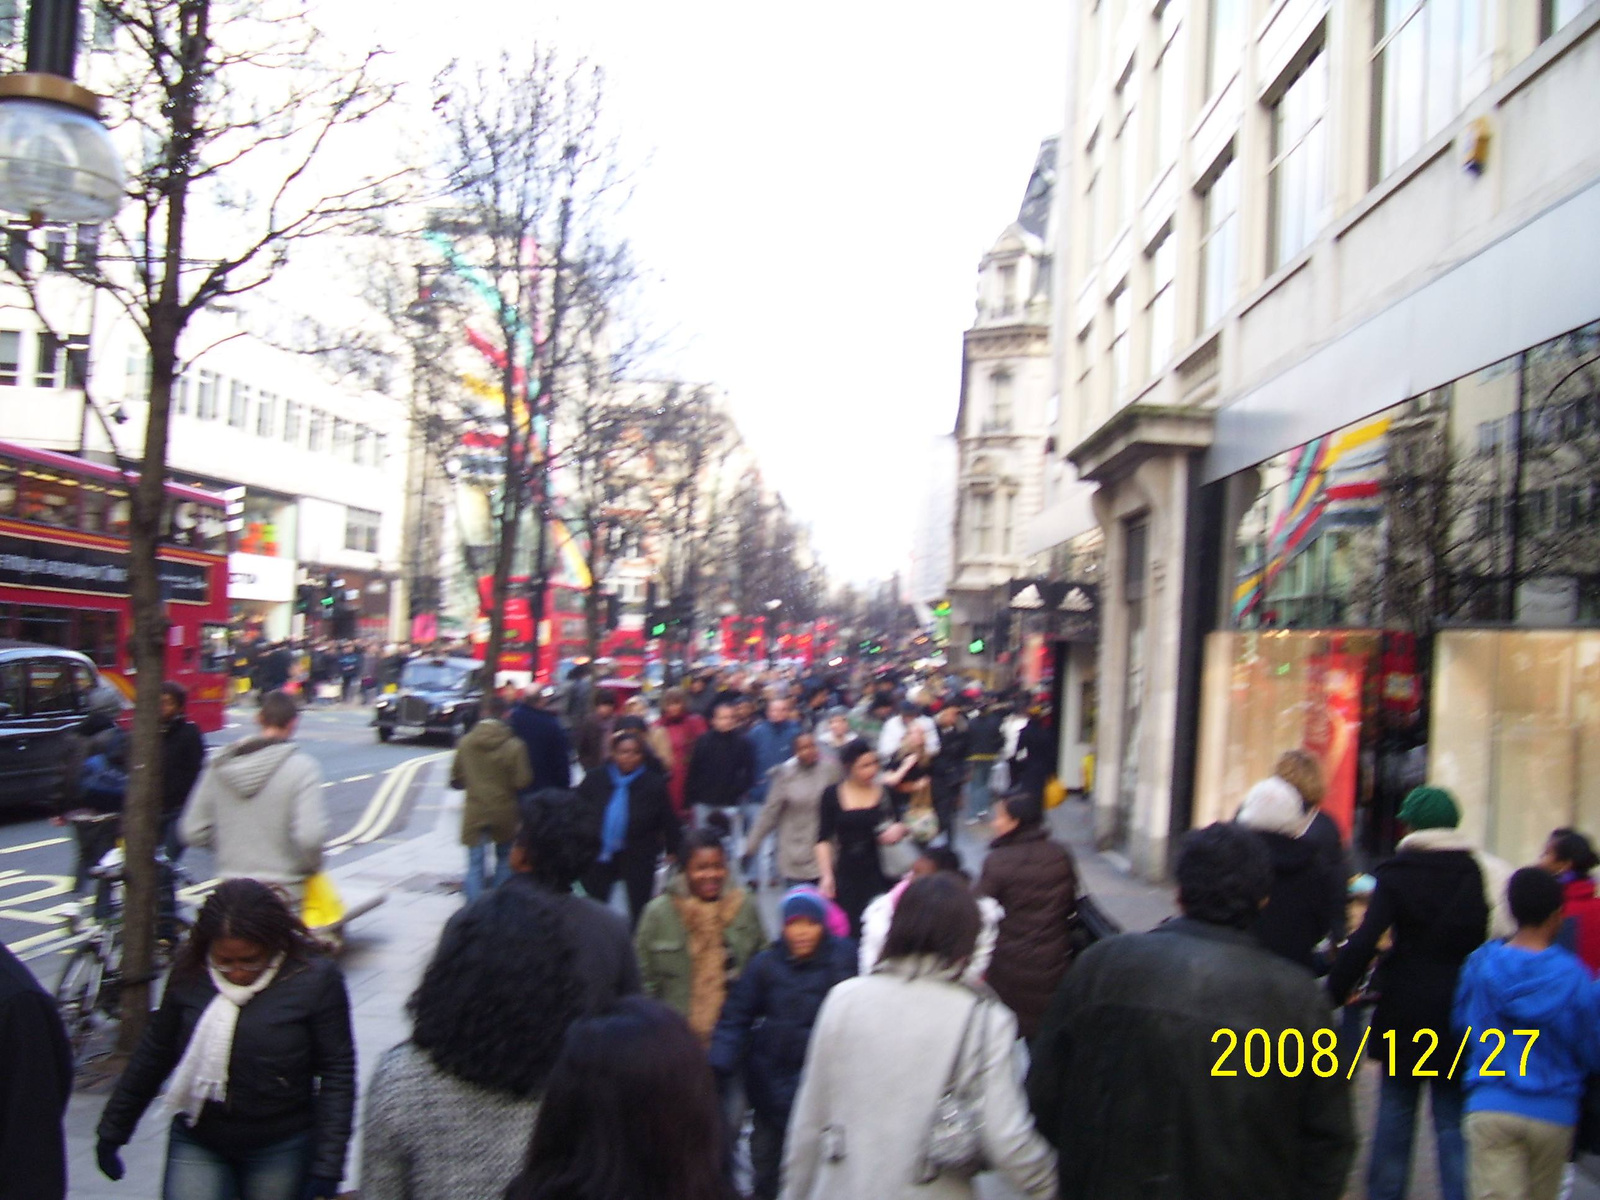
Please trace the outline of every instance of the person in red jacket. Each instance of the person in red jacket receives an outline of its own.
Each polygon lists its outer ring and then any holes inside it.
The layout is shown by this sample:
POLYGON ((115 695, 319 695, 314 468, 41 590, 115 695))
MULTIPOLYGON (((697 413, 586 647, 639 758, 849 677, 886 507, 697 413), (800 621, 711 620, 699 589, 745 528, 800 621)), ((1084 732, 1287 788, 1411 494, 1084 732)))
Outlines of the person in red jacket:
POLYGON ((1600 862, 1588 838, 1572 828, 1558 828, 1551 834, 1539 863, 1542 868, 1555 875, 1565 890, 1564 921, 1557 941, 1577 956, 1593 975, 1600 975, 1600 898, 1596 894, 1596 885, 1591 875, 1600 862))
POLYGON ((672 688, 663 692, 659 727, 666 732, 672 751, 672 765, 668 780, 668 793, 673 807, 681 820, 685 814, 685 787, 694 745, 708 729, 705 718, 689 709, 687 697, 681 689, 672 688))

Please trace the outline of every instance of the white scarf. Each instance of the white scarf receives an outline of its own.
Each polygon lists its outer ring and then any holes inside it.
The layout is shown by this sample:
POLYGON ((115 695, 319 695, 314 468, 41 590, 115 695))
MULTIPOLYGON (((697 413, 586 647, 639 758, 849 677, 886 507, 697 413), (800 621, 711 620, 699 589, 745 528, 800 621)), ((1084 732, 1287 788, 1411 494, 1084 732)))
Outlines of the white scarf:
POLYGON ((1516 932, 1516 922, 1510 913, 1506 889, 1512 871, 1510 865, 1476 846, 1456 828, 1437 828, 1412 832, 1399 841, 1396 851, 1466 851, 1472 854, 1479 868, 1490 918, 1488 937, 1496 939, 1506 939, 1516 932))
POLYGON ((164 1111, 167 1115, 181 1113, 191 1122, 197 1119, 205 1103, 212 1100, 222 1103, 226 1100, 232 1047, 239 1013, 243 1006, 267 988, 274 980, 284 958, 280 953, 253 983, 243 986, 233 984, 208 964, 208 973, 217 991, 198 1020, 188 1045, 168 1084, 163 1100, 164 1111))

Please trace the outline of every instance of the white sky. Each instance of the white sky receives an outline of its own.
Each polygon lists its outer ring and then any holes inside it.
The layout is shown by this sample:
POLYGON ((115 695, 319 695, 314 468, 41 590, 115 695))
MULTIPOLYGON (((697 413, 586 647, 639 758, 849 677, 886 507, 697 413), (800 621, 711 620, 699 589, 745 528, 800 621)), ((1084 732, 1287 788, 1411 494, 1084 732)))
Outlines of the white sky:
POLYGON ((763 470, 800 519, 812 525, 818 551, 836 581, 884 577, 908 563, 931 434, 950 429, 958 397, 961 332, 972 321, 976 262, 1016 213, 1040 140, 1058 129, 1064 104, 1065 5, 1038 0, 916 6, 882 0, 820 0, 797 7, 722 0, 447 0, 390 0, 383 4, 324 0, 323 27, 345 46, 377 44, 393 52, 400 76, 424 84, 449 57, 482 58, 538 39, 600 63, 608 72, 609 113, 637 179, 623 229, 650 279, 641 301, 646 315, 669 340, 659 369, 722 386, 763 470))

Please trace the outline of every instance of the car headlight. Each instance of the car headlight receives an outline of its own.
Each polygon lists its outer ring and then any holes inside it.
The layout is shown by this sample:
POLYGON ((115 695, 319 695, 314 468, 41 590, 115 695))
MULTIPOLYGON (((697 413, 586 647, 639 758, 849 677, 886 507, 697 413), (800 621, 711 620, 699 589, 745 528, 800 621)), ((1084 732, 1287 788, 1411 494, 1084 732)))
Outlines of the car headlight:
POLYGON ((381 709, 385 709, 392 706, 393 701, 388 698, 384 698, 377 701, 376 708, 381 709))

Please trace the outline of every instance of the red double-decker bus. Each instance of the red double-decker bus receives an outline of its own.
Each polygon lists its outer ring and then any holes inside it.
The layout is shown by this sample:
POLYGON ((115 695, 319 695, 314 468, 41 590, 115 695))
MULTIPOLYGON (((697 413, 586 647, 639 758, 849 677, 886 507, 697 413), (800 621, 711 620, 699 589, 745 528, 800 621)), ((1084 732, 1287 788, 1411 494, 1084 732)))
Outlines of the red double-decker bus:
MULTIPOLYGON (((131 509, 127 477, 113 468, 64 454, 0 442, 0 637, 71 648, 90 656, 108 682, 132 699, 131 612, 127 578, 128 526, 131 509)), ((230 657, 226 501, 220 496, 195 488, 168 483, 159 561, 168 619, 166 677, 183 685, 189 693, 188 714, 204 731, 221 729, 230 657)))
MULTIPOLYGON (((505 605, 505 633, 497 671, 502 680, 508 677, 519 683, 533 682, 543 685, 558 681, 573 662, 586 661, 587 643, 583 590, 563 581, 549 580, 545 590, 545 612, 538 631, 538 664, 534 664, 533 647, 535 631, 527 590, 528 576, 514 576, 509 579, 509 595, 505 605)), ((481 661, 486 656, 494 577, 484 574, 478 581, 480 608, 478 626, 472 637, 472 654, 481 661)))

